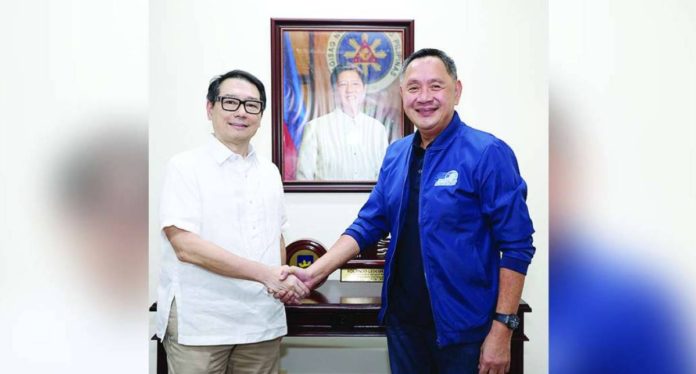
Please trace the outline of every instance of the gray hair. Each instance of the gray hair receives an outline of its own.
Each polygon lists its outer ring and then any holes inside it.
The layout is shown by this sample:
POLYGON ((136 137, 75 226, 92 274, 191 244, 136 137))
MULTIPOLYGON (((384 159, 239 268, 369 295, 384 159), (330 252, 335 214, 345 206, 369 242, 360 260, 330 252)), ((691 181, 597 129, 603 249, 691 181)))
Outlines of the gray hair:
POLYGON ((455 63, 452 58, 442 51, 438 49, 430 48, 424 48, 417 51, 412 54, 404 61, 402 69, 400 75, 400 80, 403 81, 404 73, 411 62, 415 61, 414 60, 426 57, 435 57, 441 60, 445 66, 447 72, 456 82, 457 78, 457 71, 455 63))

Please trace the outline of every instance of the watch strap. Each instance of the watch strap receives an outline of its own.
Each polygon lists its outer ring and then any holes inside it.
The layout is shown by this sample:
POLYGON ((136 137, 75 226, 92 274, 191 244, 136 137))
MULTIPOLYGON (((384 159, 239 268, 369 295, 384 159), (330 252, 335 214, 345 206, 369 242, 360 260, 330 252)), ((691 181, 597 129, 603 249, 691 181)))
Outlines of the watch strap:
POLYGON ((509 314, 495 313, 494 315, 494 319, 506 325, 509 329, 514 330, 518 328, 519 324, 519 317, 515 314, 509 314))

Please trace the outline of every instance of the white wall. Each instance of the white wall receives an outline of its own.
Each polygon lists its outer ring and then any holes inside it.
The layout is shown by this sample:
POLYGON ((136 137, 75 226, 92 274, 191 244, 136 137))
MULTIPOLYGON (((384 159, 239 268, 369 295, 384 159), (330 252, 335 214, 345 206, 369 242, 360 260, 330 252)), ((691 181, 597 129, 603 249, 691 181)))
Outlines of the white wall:
MULTIPOLYGON (((529 206, 536 229, 535 240, 537 254, 529 271, 523 297, 534 310, 526 318, 526 332, 531 341, 525 345, 525 369, 531 373, 547 372, 547 287, 548 210, 547 197, 547 104, 547 6, 545 1, 463 1, 454 12, 450 1, 355 1, 333 5, 329 2, 299 1, 267 1, 245 2, 189 1, 171 2, 156 0, 150 3, 150 294, 154 301, 159 267, 159 249, 157 225, 157 209, 165 162, 174 154, 201 144, 210 130, 204 111, 206 87, 211 77, 234 68, 244 69, 256 74, 265 84, 271 98, 270 33, 270 18, 415 19, 415 48, 432 47, 443 49, 456 60, 464 89, 458 112, 469 125, 493 133, 510 144, 516 152, 522 173, 529 186, 529 206)), ((286 199, 291 227, 287 242, 310 236, 329 247, 352 220, 367 197, 367 193, 286 193, 286 199)), ((318 371, 329 372, 344 364, 353 367, 366 350, 382 358, 386 366, 386 345, 383 340, 359 351, 353 342, 338 355, 331 367, 317 367, 318 371)), ((314 340, 308 343, 294 339, 281 364, 291 372, 299 369, 298 363, 306 357, 322 365, 305 345, 322 344, 314 340)), ((263 158, 271 159, 271 112, 267 111, 253 143, 263 158)), ((376 368, 371 360, 371 370, 385 371, 387 366, 376 368)), ((333 346, 342 342, 330 341, 333 346)))

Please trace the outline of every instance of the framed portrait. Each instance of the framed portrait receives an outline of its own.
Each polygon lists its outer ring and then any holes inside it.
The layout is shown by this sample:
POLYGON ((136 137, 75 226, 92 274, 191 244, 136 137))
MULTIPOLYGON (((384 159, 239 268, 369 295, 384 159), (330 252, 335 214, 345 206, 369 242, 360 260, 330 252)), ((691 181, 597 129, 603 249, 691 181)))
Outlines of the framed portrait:
POLYGON ((310 192, 314 191, 337 192, 371 191, 376 181, 387 145, 413 132, 413 126, 404 114, 399 89, 399 77, 404 59, 413 52, 414 20, 357 20, 271 19, 272 115, 273 161, 279 168, 286 191, 310 192))

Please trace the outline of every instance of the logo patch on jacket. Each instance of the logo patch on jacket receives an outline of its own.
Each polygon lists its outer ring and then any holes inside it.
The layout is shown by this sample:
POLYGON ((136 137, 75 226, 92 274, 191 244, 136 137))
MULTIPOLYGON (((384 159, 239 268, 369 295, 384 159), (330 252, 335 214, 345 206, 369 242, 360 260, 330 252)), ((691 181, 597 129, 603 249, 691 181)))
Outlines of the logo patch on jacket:
POLYGON ((452 186, 456 185, 458 178, 458 172, 455 170, 450 170, 452 171, 438 173, 436 179, 434 186, 452 186))

